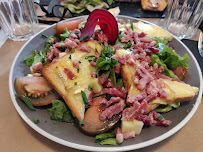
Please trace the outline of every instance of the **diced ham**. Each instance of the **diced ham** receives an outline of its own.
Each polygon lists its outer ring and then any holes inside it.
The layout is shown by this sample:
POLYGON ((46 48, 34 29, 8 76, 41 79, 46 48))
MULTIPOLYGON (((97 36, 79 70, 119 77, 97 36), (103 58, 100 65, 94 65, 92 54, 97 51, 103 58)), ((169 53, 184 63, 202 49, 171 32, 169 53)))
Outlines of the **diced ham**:
POLYGON ((59 54, 61 51, 54 46, 52 46, 48 49, 52 52, 53 52, 53 55, 57 57, 59 56, 59 54))
POLYGON ((43 65, 42 62, 39 62, 37 63, 33 65, 32 64, 32 68, 34 72, 41 71, 43 69, 43 65))
POLYGON ((142 33, 138 33, 138 37, 145 37, 147 34, 144 32, 140 32, 142 33))
POLYGON ((114 66, 115 74, 119 74, 121 70, 121 69, 120 65, 116 65, 114 66))
POLYGON ((90 52, 90 48, 85 44, 80 44, 76 46, 76 50, 77 49, 84 52, 88 52, 89 53, 90 52))
POLYGON ((132 120, 137 118, 139 116, 144 114, 147 110, 148 106, 147 107, 147 103, 144 99, 142 102, 143 103, 140 103, 137 101, 134 102, 133 106, 129 107, 130 108, 125 108, 122 113, 122 119, 132 120))
POLYGON ((96 62, 92 61, 90 63, 91 66, 96 67, 96 62))
POLYGON ((104 98, 100 101, 100 105, 105 105, 106 108, 114 104, 119 102, 121 99, 120 97, 111 97, 111 99, 109 101, 105 98, 104 98))
POLYGON ((133 38, 128 35, 127 35, 123 37, 122 36, 121 41, 122 43, 126 43, 133 40, 133 38))
POLYGON ((119 49, 121 47, 119 46, 121 45, 117 44, 113 46, 115 50, 119 49))
POLYGON ((76 78, 74 74, 73 75, 72 71, 66 68, 64 68, 64 72, 67 76, 69 79, 74 80, 76 78))
POLYGON ((53 52, 47 52, 47 59, 51 61, 52 59, 53 61, 54 56, 53 52))
POLYGON ((90 105, 91 106, 93 101, 92 97, 94 96, 94 92, 92 90, 88 97, 88 105, 90 105))
POLYGON ((122 65, 126 64, 126 59, 124 57, 114 56, 114 58, 118 60, 118 62, 122 65))
POLYGON ((152 39, 150 38, 141 38, 139 39, 141 42, 148 43, 152 42, 152 39))
POLYGON ((135 60, 137 60, 133 57, 135 56, 131 53, 128 54, 124 57, 126 58, 126 62, 134 67, 138 66, 137 65, 135 60))
POLYGON ((64 47, 64 43, 60 42, 56 43, 53 45, 57 48, 62 48, 63 45, 64 47))
POLYGON ((78 44, 74 41, 70 39, 66 38, 64 42, 64 46, 70 50, 76 47, 77 45, 78 44))
POLYGON ((91 72, 91 74, 90 74, 92 78, 96 78, 97 77, 97 73, 95 72, 91 72))
POLYGON ((114 87, 112 88, 105 88, 101 91, 104 93, 110 94, 110 95, 115 97, 119 97, 123 99, 125 98, 126 94, 126 90, 124 89, 122 89, 118 87, 114 87))
POLYGON ((127 101, 126 101, 128 105, 133 105, 133 103, 138 101, 139 102, 140 102, 147 97, 147 93, 145 92, 143 92, 135 96, 131 95, 128 95, 127 101))
POLYGON ((77 61, 73 61, 73 67, 77 69, 79 68, 79 62, 77 61))
POLYGON ((100 115, 100 119, 103 121, 107 119, 113 118, 111 117, 113 116, 120 113, 121 112, 122 112, 125 105, 124 100, 120 98, 118 103, 116 103, 113 105, 105 109, 100 115))
POLYGON ((100 31, 99 34, 96 30, 95 35, 95 39, 99 41, 105 45, 106 46, 108 46, 108 39, 104 33, 102 32, 104 31, 100 31))
POLYGON ((101 74, 103 75, 99 76, 99 82, 100 84, 104 84, 107 80, 107 78, 105 74, 101 74))
POLYGON ((120 143, 122 143, 124 140, 123 134, 120 127, 119 126, 116 130, 116 140, 120 143))
POLYGON ((132 138, 136 137, 135 136, 135 131, 127 131, 129 132, 125 132, 124 131, 123 136, 125 140, 132 138))

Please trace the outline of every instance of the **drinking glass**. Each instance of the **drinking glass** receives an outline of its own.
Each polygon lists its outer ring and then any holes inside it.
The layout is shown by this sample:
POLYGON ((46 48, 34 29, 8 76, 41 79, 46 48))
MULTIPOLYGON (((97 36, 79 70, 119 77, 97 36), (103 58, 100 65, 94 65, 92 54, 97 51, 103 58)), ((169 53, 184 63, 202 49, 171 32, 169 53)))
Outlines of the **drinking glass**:
POLYGON ((27 40, 32 36, 36 34, 39 30, 39 26, 38 21, 36 14, 33 0, 0 0, 0 25, 5 33, 9 36, 7 37, 15 41, 23 41, 27 40))
POLYGON ((196 31, 198 28, 203 19, 203 0, 168 0, 168 6, 166 10, 166 16, 164 20, 164 28, 176 36, 180 39, 186 38, 187 39, 192 38, 196 32, 196 31))

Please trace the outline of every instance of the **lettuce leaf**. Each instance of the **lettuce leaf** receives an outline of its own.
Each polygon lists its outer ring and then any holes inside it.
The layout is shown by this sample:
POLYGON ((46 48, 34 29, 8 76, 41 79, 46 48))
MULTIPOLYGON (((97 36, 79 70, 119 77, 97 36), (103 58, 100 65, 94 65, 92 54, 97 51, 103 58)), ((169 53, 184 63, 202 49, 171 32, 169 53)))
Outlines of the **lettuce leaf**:
POLYGON ((162 74, 163 74, 172 78, 178 78, 172 71, 168 69, 166 63, 165 65, 164 61, 161 60, 158 55, 154 54, 152 54, 151 57, 151 63, 149 64, 154 65, 152 64, 157 63, 159 67, 162 66, 164 67, 164 70, 162 74))
POLYGON ((182 57, 175 53, 175 51, 170 47, 169 47, 166 45, 162 43, 158 43, 157 46, 159 48, 159 52, 157 54, 162 61, 166 64, 169 69, 173 69, 179 66, 183 66, 183 67, 187 68, 189 67, 187 63, 188 60, 190 60, 190 58, 188 54, 184 54, 184 56, 182 57))
POLYGON ((164 38, 153 36, 147 36, 149 37, 153 40, 157 42, 156 44, 161 43, 163 44, 167 44, 168 42, 168 40, 164 38))

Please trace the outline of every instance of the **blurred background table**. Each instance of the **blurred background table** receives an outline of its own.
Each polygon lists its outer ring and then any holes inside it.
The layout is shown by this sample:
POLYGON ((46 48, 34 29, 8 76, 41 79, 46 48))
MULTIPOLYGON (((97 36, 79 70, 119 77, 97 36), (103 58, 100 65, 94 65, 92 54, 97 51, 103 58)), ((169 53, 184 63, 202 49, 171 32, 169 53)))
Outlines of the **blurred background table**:
MULTIPOLYGON (((44 137, 35 131, 24 122, 18 114, 13 105, 9 93, 9 85, 8 87, 9 72, 13 61, 16 55, 25 43, 26 42, 15 42, 8 39, 0 49, 0 90, 1 90, 0 94, 1 98, 0 107, 0 121, 1 119, 0 128, 0 151, 5 152, 67 152, 80 152, 80 150, 76 150, 56 143, 44 137)), ((202 118, 203 114, 203 107, 202 102, 194 115, 188 123, 179 131, 174 135, 170 137, 163 141, 151 146, 138 150, 134 150, 133 152, 180 152, 202 152, 203 148, 203 130, 202 132, 203 124, 202 118)), ((143 19, 156 24, 160 23, 160 18, 143 18, 143 19)), ((196 34, 192 40, 197 41, 199 34, 198 30, 196 34)))

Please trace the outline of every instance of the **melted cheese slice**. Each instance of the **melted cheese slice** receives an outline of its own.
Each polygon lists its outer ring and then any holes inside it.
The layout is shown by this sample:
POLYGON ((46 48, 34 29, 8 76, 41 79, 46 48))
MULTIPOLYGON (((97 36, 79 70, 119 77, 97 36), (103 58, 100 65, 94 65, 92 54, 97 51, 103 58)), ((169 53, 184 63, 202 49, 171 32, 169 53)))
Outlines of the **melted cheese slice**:
MULTIPOLYGON (((173 36, 168 32, 164 29, 153 25, 149 24, 139 21, 140 22, 133 23, 134 31, 138 32, 139 33, 144 32, 149 36, 154 36, 168 39, 170 41, 172 40, 173 36)), ((119 25, 119 30, 123 31, 127 28, 125 27, 130 27, 130 26, 129 22, 128 24, 123 24, 119 25)))

